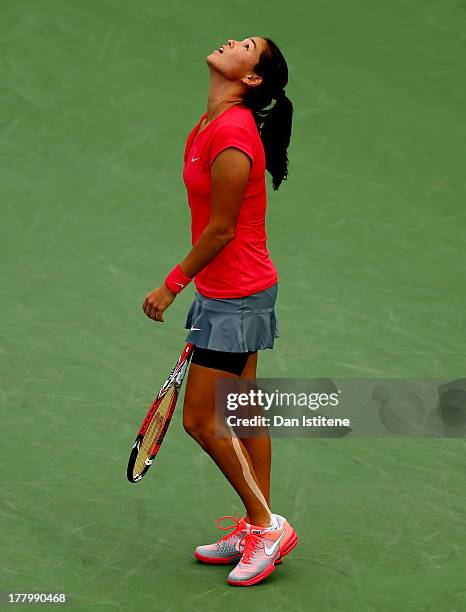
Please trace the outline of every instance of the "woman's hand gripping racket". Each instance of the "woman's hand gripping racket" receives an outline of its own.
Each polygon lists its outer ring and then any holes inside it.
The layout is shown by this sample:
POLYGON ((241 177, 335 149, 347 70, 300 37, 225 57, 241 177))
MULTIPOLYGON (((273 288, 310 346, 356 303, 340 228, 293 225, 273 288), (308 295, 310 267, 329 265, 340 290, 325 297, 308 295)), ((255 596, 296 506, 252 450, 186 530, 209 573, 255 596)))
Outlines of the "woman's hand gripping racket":
POLYGON ((154 400, 139 430, 130 455, 127 470, 127 477, 130 482, 135 483, 140 481, 147 472, 153 461, 161 445, 171 420, 192 353, 194 346, 188 343, 181 354, 178 361, 154 400))

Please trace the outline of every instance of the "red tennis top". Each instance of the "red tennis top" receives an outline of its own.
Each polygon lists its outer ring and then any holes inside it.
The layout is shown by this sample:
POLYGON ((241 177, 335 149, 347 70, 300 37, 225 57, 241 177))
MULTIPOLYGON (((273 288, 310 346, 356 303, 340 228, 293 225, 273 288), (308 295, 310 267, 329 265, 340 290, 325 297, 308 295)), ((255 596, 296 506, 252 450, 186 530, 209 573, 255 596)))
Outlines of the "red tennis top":
POLYGON ((211 165, 218 154, 229 147, 237 148, 247 154, 252 161, 251 170, 241 206, 234 237, 195 277, 194 281, 198 292, 207 297, 218 298, 231 298, 247 296, 271 287, 277 282, 277 271, 269 256, 266 244, 267 237, 265 229, 266 207, 266 183, 265 178, 266 164, 264 148, 251 110, 244 106, 237 105, 229 108, 211 122, 197 135, 200 126, 207 114, 203 115, 188 137, 185 148, 183 178, 186 186, 191 215, 192 244, 194 245, 209 222, 211 203, 211 165))

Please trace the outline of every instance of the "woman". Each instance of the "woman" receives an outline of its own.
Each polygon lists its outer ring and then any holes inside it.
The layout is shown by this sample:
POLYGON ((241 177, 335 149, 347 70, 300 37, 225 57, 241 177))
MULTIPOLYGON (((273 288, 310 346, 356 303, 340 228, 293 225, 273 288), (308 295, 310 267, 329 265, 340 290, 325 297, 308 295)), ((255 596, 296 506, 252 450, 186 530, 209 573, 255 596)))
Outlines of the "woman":
POLYGON ((235 567, 228 577, 228 583, 238 586, 252 585, 263 580, 297 543, 297 535, 285 518, 269 510, 271 450, 269 435, 241 439, 230 434, 222 438, 215 435, 215 380, 220 377, 256 379, 258 350, 272 348, 278 332, 274 306, 277 295, 277 273, 266 248, 265 216, 266 210, 266 168, 271 174, 275 191, 288 176, 287 148, 290 140, 293 108, 284 91, 289 76, 286 61, 275 43, 268 38, 252 37, 242 41, 230 40, 206 58, 210 73, 207 111, 188 136, 185 151, 183 176, 187 189, 192 219, 192 251, 168 274, 164 284, 147 295, 143 308, 145 314, 156 321, 164 322, 163 314, 181 290, 194 279, 197 290, 186 321, 186 328, 190 329, 187 340, 195 345, 186 386, 183 417, 185 429, 213 459, 242 499, 246 509, 245 518, 233 518, 232 532, 214 544, 197 547, 194 554, 201 562, 218 564, 235 563, 235 567))

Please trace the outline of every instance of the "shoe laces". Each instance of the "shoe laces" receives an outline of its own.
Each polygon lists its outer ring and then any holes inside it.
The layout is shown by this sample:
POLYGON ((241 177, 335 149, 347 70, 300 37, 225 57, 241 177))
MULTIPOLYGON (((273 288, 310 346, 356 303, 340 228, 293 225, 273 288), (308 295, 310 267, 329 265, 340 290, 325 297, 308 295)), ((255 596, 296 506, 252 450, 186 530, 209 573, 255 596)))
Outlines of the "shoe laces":
POLYGON ((237 517, 226 515, 219 518, 217 522, 218 526, 221 530, 234 530, 219 540, 219 542, 226 540, 246 530, 246 523, 244 517, 243 519, 239 513, 237 517), (222 526, 221 523, 225 519, 229 519, 233 521, 232 525, 222 526))
POLYGON ((264 548, 264 544, 263 540, 260 535, 249 532, 240 540, 239 546, 243 545, 244 547, 243 554, 241 559, 241 563, 250 564, 255 552, 260 548, 264 548))

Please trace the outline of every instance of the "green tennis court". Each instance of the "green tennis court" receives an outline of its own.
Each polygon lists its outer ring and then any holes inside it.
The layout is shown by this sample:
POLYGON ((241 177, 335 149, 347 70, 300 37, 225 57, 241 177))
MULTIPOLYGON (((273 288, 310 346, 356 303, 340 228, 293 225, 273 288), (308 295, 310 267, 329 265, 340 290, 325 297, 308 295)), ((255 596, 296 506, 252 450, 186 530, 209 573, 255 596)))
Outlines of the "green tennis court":
POLYGON ((459 612, 466 609, 466 516, 464 491, 465 439, 276 439, 274 445, 272 509, 290 518, 300 537, 300 545, 268 579, 253 589, 233 589, 226 584, 227 567, 204 567, 191 556, 196 544, 214 541, 217 517, 240 511, 239 501, 214 464, 183 431, 179 405, 164 445, 147 479, 134 487, 125 480, 127 456, 141 419, 184 345, 184 320, 192 297, 192 287, 179 295, 160 326, 143 315, 141 303, 190 248, 189 213, 181 174, 186 136, 206 109, 208 78, 205 56, 229 38, 263 34, 277 41, 287 59, 290 73, 287 92, 295 107, 289 179, 277 193, 268 188, 268 247, 279 273, 278 315, 281 335, 274 350, 259 354, 259 377, 457 378, 465 375, 466 219, 464 204, 466 3, 455 0, 285 2, 169 2, 98 0, 2 0, 0 12, 1 80, 1 379, 2 483, 1 506, 1 592, 68 592, 72 611, 312 610, 318 612, 459 612))

